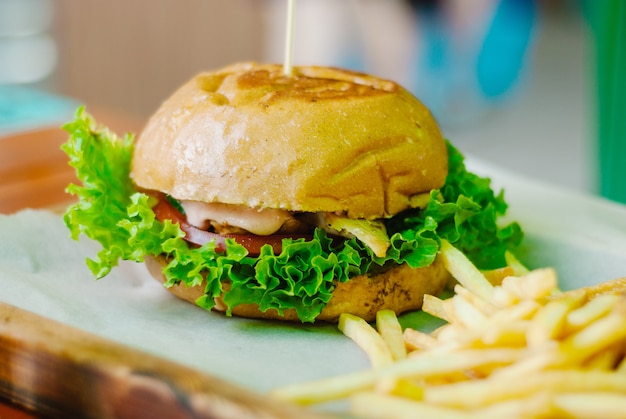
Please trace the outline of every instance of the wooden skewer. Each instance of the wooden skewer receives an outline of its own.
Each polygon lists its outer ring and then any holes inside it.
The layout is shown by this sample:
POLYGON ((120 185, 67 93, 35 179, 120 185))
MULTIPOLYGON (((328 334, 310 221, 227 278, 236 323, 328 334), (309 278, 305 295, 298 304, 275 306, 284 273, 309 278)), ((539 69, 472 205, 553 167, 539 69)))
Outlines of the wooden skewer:
POLYGON ((295 0, 288 0, 287 11, 286 39, 285 42, 284 69, 284 76, 291 77, 293 73, 293 50, 294 28, 295 6, 295 0))
POLYGON ((44 416, 88 418, 186 417, 219 419, 224 418, 322 418, 327 416, 280 403, 195 370, 105 339, 4 303, 0 303, 0 397, 44 416))

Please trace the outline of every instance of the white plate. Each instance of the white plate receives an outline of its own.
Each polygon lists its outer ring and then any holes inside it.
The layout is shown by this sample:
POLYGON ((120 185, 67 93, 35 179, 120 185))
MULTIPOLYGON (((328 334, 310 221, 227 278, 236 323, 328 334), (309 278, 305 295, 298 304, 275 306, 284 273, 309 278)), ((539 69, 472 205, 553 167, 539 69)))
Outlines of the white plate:
MULTIPOLYGON (((142 264, 126 263, 101 280, 94 281, 84 263, 86 257, 95 253, 98 246, 86 240, 78 243, 71 240, 60 216, 48 212, 27 210, 11 216, 0 216, 0 300, 134 347, 198 369, 260 392, 290 383, 334 375, 369 367, 366 358, 352 342, 339 333, 334 325, 299 325, 224 317, 220 314, 210 313, 174 298, 148 276, 142 264)), ((520 221, 528 236, 519 256, 531 267, 554 266, 560 274, 562 288, 572 288, 626 275, 626 210, 624 206, 527 180, 494 166, 468 158, 468 167, 475 172, 492 177, 496 188, 505 187, 510 209, 508 218, 520 221)), ((413 314, 402 318, 406 324, 419 324, 424 316, 413 314)))
POLYGON ((521 259, 531 267, 554 266, 561 279, 561 287, 567 289, 626 276, 626 206, 608 200, 553 186, 523 177, 499 167, 474 159, 468 159, 467 165, 468 169, 478 174, 491 177, 495 191, 504 188, 506 200, 509 204, 508 219, 519 221, 526 234, 526 239, 522 247, 518 252, 521 259))

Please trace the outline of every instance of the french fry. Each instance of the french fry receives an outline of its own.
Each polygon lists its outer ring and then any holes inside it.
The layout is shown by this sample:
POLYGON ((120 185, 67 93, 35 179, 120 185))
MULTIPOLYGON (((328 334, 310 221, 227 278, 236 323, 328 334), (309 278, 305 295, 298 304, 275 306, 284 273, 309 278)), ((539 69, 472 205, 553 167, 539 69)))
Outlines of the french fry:
POLYGON ((526 299, 536 300, 553 294, 558 291, 556 270, 549 268, 542 268, 531 271, 520 277, 510 277, 505 279, 502 284, 502 287, 511 291, 517 295, 521 300, 526 299))
POLYGON ((490 302, 484 300, 465 288, 459 284, 454 285, 454 291, 456 295, 456 298, 460 297, 465 299, 469 302, 478 310, 484 315, 487 316, 493 315, 499 309, 490 302))
POLYGON ((470 329, 463 327, 457 323, 450 323, 441 327, 437 334, 437 337, 441 345, 445 344, 447 348, 477 347, 494 346, 498 342, 503 343, 499 346, 519 346, 526 343, 526 336, 528 321, 536 312, 539 307, 537 303, 529 300, 516 305, 502 309, 484 321, 481 326, 474 329, 470 329))
POLYGON ((479 310, 476 306, 471 303, 461 295, 457 295, 447 301, 451 302, 450 309, 454 314, 451 316, 460 324, 471 329, 479 329, 484 325, 487 319, 487 316, 479 310))
POLYGON ((458 409, 405 398, 401 398, 395 395, 386 395, 370 392, 358 393, 351 398, 351 411, 360 417, 367 418, 387 418, 392 419, 399 418, 436 418, 451 419, 462 418, 467 419, 478 418, 482 419, 499 418, 546 417, 552 409, 550 397, 546 394, 532 395, 527 399, 510 399, 475 410, 458 409))
MULTIPOLYGON (((423 383, 418 383, 417 380, 406 379, 402 379, 390 380, 388 382, 394 385, 383 392, 394 396, 403 397, 413 400, 423 400, 424 387, 423 383)), ((377 386, 377 391, 380 392, 384 390, 381 386, 377 386)))
POLYGON ((270 396, 275 399, 303 406, 343 399, 362 391, 372 391, 378 378, 375 370, 366 370, 354 373, 316 380, 299 383, 295 383, 275 389, 270 392, 270 396))
POLYGON ((475 416, 486 419, 517 418, 543 418, 554 417, 552 414, 553 410, 551 398, 549 394, 541 393, 534 393, 523 399, 517 398, 513 399, 509 399, 494 403, 472 412, 475 416))
POLYGON ((420 349, 424 349, 424 350, 432 348, 437 345, 437 339, 430 335, 417 330, 406 328, 403 333, 403 338, 406 347, 413 351, 420 349))
POLYGON ((495 286, 499 286, 506 277, 516 276, 515 269, 510 266, 505 266, 505 267, 488 270, 483 270, 482 273, 489 283, 495 286))
POLYGON ((613 370, 617 366, 624 355, 624 351, 621 345, 612 345, 606 349, 592 356, 581 364, 582 368, 590 370, 613 370))
POLYGON ((572 310, 578 308, 582 303, 585 296, 583 291, 578 293, 573 293, 551 301, 542 307, 538 311, 530 322, 527 333, 527 342, 529 346, 538 346, 550 340, 556 339, 562 336, 566 325, 566 317, 572 310))
POLYGON ((377 312, 376 319, 376 325, 378 332, 388 347, 394 360, 405 359, 407 354, 402 328, 394 311, 390 310, 381 310, 377 312))
POLYGON ((588 325, 594 321, 604 316, 610 312, 620 298, 618 295, 605 294, 592 299, 587 304, 568 313, 566 320, 566 326, 569 332, 576 331, 588 325))
POLYGON ((524 300, 516 304, 502 308, 502 309, 489 318, 489 323, 494 324, 498 323, 503 324, 521 320, 529 320, 534 316, 541 306, 539 303, 533 300, 524 300))
POLYGON ((487 301, 491 301, 493 293, 493 286, 484 276, 467 258, 463 253, 454 247, 446 240, 442 240, 440 247, 441 256, 446 267, 453 277, 466 288, 487 301))
POLYGON ((548 342, 539 348, 534 348, 533 352, 527 351, 525 355, 519 362, 503 367, 492 373, 492 376, 512 381, 515 380, 521 380, 530 375, 542 373, 552 366, 556 364, 559 358, 558 345, 554 342, 548 342))
POLYGON ((596 392, 588 392, 586 393, 581 393, 559 394, 554 397, 553 404, 559 412, 561 417, 573 417, 587 419, 595 419, 599 418, 608 419, 622 419, 626 418, 626 398, 624 394, 596 392))
POLYGON ((347 313, 342 313, 339 318, 338 327, 345 335, 355 341, 360 348, 365 352, 369 359, 372 367, 377 368, 381 366, 388 365, 392 363, 394 359, 391 351, 383 339, 370 324, 361 318, 347 313))
POLYGON ((496 346, 513 347, 520 347, 526 345, 526 335, 528 327, 528 320, 517 320, 505 323, 503 322, 496 323, 491 321, 492 327, 488 328, 481 336, 481 340, 484 345, 492 347, 496 346))
POLYGON ((505 259, 507 266, 511 268, 514 272, 514 274, 510 276, 515 276, 520 277, 530 272, 528 268, 520 262, 518 258, 510 251, 505 251, 505 259))
POLYGON ((271 395, 277 399, 303 405, 325 402, 344 398, 357 392, 374 388, 377 381, 383 379, 395 379, 438 376, 485 366, 502 365, 508 365, 520 359, 523 354, 520 350, 499 348, 490 350, 459 350, 453 354, 434 352, 427 352, 422 355, 410 357, 382 367, 304 383, 295 383, 272 391, 271 395))
POLYGON ((438 343, 437 350, 441 350, 443 346, 448 349, 455 349, 466 348, 475 339, 475 335, 470 335, 465 328, 455 323, 451 323, 446 325, 445 325, 436 330, 438 343))
POLYGON ((493 376, 480 381, 468 381, 438 386, 425 387, 423 391, 423 400, 429 403, 462 409, 475 409, 506 400, 513 399, 520 399, 524 400, 536 393, 564 393, 597 391, 620 394, 626 394, 626 376, 605 371, 595 371, 574 369, 566 370, 552 370, 539 374, 530 374, 512 385, 509 377, 493 376))
MULTIPOLYGON (((510 287, 499 286, 494 288, 492 303, 496 306, 500 308, 513 306, 516 304, 520 303, 521 299, 518 292, 510 287)), ((516 277, 508 277, 503 280, 502 284, 509 281, 514 280, 510 278, 518 278, 516 277)))
POLYGON ((365 418, 388 419, 421 418, 456 419, 472 419, 473 417, 465 412, 447 408, 435 406, 404 398, 376 393, 361 393, 352 397, 350 401, 351 411, 359 417, 365 418))
POLYGON ((444 300, 432 295, 426 294, 423 299, 422 309, 424 312, 451 323, 451 319, 446 312, 444 305, 444 300))
POLYGON ((626 339, 626 318, 622 315, 618 313, 613 313, 595 322, 584 329, 568 337, 560 344, 558 365, 570 365, 582 362, 605 349, 626 339))

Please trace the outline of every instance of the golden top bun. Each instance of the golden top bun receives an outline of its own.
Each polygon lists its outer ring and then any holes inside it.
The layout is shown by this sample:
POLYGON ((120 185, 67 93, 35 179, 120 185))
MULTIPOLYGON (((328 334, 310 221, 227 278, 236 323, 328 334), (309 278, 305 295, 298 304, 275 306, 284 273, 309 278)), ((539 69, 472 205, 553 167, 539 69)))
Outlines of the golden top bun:
MULTIPOLYGON (((359 275, 346 282, 338 283, 329 302, 315 320, 336 322, 342 313, 349 313, 363 318, 367 321, 375 321, 377 311, 388 309, 398 314, 421 308, 424 294, 439 295, 451 278, 442 261, 438 257, 430 266, 414 269, 405 264, 399 265, 376 275, 359 275)), ((241 317, 296 321, 300 321, 294 309, 286 309, 281 317, 273 308, 262 313, 256 304, 242 304, 232 308, 232 314, 241 317)), ((189 287, 181 283, 166 289, 176 296, 193 303, 204 294, 205 284, 189 287)), ((147 268, 153 277, 164 284, 165 278, 162 271, 168 262, 164 256, 146 258, 147 268)), ((225 311, 226 307, 219 297, 216 301, 215 311, 225 311)))
POLYGON ((161 105, 137 140, 132 165, 132 179, 139 187, 162 191, 178 199, 235 204, 311 212, 323 211, 344 213, 353 218, 377 218, 395 214, 407 208, 411 197, 443 186, 447 172, 447 149, 439 129, 428 109, 410 93, 396 83, 360 73, 325 67, 295 67, 292 77, 285 77, 282 66, 243 63, 195 76, 161 105))

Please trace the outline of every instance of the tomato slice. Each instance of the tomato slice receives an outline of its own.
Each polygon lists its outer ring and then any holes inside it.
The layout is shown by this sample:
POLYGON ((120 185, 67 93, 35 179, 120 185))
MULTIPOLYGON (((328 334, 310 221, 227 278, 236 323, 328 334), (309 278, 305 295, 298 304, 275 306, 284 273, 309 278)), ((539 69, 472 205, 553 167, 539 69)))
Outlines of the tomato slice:
POLYGON ((173 223, 178 224, 185 235, 184 239, 188 242, 200 246, 212 241, 216 242, 216 252, 226 252, 226 238, 234 239, 239 244, 245 247, 250 256, 259 256, 262 247, 268 243, 273 249, 275 254, 279 254, 282 250, 282 240, 286 238, 294 239, 299 238, 312 239, 313 235, 274 235, 262 236, 251 234, 219 234, 203 230, 189 224, 185 216, 169 202, 165 195, 159 194, 154 196, 158 199, 158 203, 152 208, 157 219, 162 222, 168 219, 173 223))

